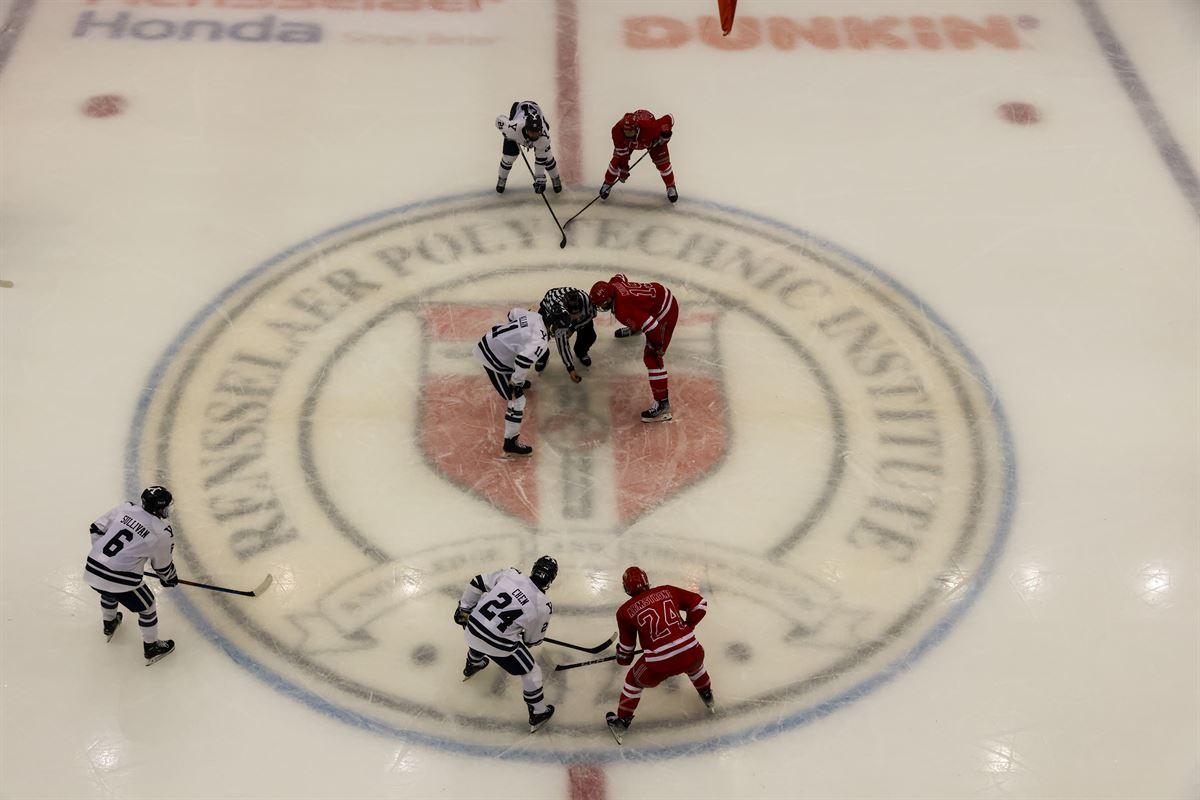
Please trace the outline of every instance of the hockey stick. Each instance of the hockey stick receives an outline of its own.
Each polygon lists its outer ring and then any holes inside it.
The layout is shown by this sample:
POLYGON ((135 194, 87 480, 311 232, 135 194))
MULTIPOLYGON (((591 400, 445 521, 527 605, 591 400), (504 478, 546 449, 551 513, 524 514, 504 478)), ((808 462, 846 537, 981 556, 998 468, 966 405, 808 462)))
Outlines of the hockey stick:
MULTIPOLYGON (((560 665, 555 665, 555 671, 560 671, 612 661, 617 659, 618 655, 612 655, 603 658, 570 664, 560 665)), ((642 649, 632 652, 631 656, 642 654, 642 649)))
POLYGON ((602 652, 612 645, 618 636, 615 632, 610 638, 601 644, 594 647, 585 647, 553 639, 549 637, 545 637, 543 641, 576 650, 593 654, 602 652))
MULTIPOLYGON (((567 243, 567 237, 563 225, 559 223, 557 217, 550 204, 544 190, 540 195, 545 203, 562 235, 562 238, 559 244, 560 248, 565 248, 567 243)), ((533 171, 522 148, 518 148, 523 160, 532 177, 533 171)))
MULTIPOLYGON (((572 221, 579 216, 598 200, 602 198, 599 193, 592 200, 563 224, 564 229, 572 221)), ((649 150, 637 159, 630 168, 629 170, 630 174, 635 166, 649 154, 649 150)))
MULTIPOLYGON (((273 582, 273 576, 268 574, 264 580, 256 587, 252 590, 239 590, 182 579, 178 579, 178 583, 185 585, 221 592, 250 597, 256 597, 261 595, 270 587, 273 582)), ((158 577, 151 573, 145 573, 146 577, 158 577)))

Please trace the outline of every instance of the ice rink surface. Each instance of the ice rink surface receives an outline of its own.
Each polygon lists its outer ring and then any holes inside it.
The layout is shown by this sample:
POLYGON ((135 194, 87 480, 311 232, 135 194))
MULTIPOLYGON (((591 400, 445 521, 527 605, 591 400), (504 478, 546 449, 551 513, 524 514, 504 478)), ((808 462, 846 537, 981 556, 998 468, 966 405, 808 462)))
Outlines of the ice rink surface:
POLYGON ((15 798, 818 798, 1196 798, 1200 793, 1197 512, 1200 217, 1200 11, 1194 2, 946 0, 742 1, 732 36, 720 37, 714 0, 3 0, 0 40, 0 276, 16 288, 0 289, 3 607, 0 796, 15 798), (560 560, 551 637, 590 645, 612 634, 626 565, 706 595, 711 611, 698 630, 720 708, 709 717, 685 680, 647 691, 622 748, 604 730, 624 672, 611 663, 558 673, 552 667, 590 657, 548 644, 536 650, 557 716, 531 737, 516 680, 490 670, 462 684, 463 635, 450 618, 457 594, 476 572, 530 564, 542 552, 560 560), (667 358, 675 420, 647 426, 636 418, 651 400, 637 340, 615 340, 607 314, 582 384, 571 384, 555 356, 532 390, 522 437, 537 448, 527 463, 498 460, 502 408, 470 351, 488 327, 556 285, 587 286, 616 272, 670 286, 682 310, 667 358), (275 585, 259 598, 160 588, 160 631, 179 651, 146 669, 132 618, 106 645, 96 595, 81 579, 90 520, 155 481, 175 491, 176 562, 182 576, 248 589, 270 573, 275 585), (610 126, 630 109, 675 115, 671 154, 682 200, 671 206, 649 160, 569 227, 567 248, 518 160, 504 195, 492 191, 500 149, 493 119, 524 97, 542 102, 568 191, 546 195, 563 221, 594 196, 611 152, 610 126))

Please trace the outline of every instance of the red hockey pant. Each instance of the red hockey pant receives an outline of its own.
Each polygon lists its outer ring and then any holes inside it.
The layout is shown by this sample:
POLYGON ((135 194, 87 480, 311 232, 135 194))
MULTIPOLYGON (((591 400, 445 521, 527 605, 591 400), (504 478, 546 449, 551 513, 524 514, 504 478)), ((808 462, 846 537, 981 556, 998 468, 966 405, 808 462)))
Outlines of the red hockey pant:
POLYGON ((673 307, 664 316, 660 324, 646 336, 646 345, 644 351, 644 363, 647 369, 650 386, 654 400, 661 401, 668 399, 668 373, 665 367, 664 355, 670 343, 679 312, 678 303, 673 303, 673 307))
POLYGON ((618 704, 618 716, 627 718, 632 717, 640 701, 643 688, 653 688, 669 677, 680 674, 686 674, 698 692, 708 689, 712 685, 704 664, 704 651, 701 645, 697 646, 663 661, 647 662, 644 655, 638 658, 628 671, 618 704))
POLYGON ((649 155, 656 166, 666 187, 671 187, 675 186, 675 180, 669 154, 667 143, 663 143, 649 147, 649 155))

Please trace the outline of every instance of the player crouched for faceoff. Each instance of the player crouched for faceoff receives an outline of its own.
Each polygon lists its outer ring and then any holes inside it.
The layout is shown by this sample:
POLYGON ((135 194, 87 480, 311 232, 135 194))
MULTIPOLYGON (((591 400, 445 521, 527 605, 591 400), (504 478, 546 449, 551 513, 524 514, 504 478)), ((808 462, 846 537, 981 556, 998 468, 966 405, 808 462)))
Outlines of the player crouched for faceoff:
POLYGON ((178 577, 172 560, 173 546, 173 531, 167 520, 173 497, 164 486, 147 487, 141 494, 141 504, 126 502, 109 511, 90 525, 92 547, 85 564, 84 581, 100 594, 104 634, 110 641, 124 617, 118 609, 119 604, 138 614, 146 663, 150 665, 174 651, 174 640, 158 640, 155 595, 144 583, 144 563, 149 559, 162 585, 169 588, 178 585, 178 577))
POLYGON ((651 587, 645 572, 637 566, 630 566, 623 574, 623 588, 630 597, 616 612, 620 639, 617 649, 617 663, 624 666, 631 664, 639 637, 644 651, 628 672, 621 692, 617 711, 606 713, 606 724, 619 745, 628 730, 644 689, 654 687, 673 675, 686 674, 709 711, 715 711, 711 682, 704 663, 704 651, 693 631, 707 612, 707 602, 702 596, 671 585, 651 587))
POLYGON ((549 336, 567 324, 568 320, 565 310, 557 310, 544 320, 541 313, 514 307, 509 313, 507 323, 494 326, 476 345, 476 354, 496 391, 507 401, 504 423, 504 438, 502 454, 505 458, 529 456, 533 451, 533 447, 517 442, 523 421, 526 402, 525 392, 530 388, 529 373, 549 352, 549 336))
POLYGON ((514 567, 477 575, 469 581, 454 613, 454 621, 463 627, 468 650, 463 675, 464 682, 494 661, 509 674, 520 677, 529 717, 530 733, 535 732, 552 717, 555 707, 544 702, 542 671, 527 648, 541 644, 546 634, 553 608, 545 593, 558 575, 558 566, 555 558, 545 555, 537 559, 527 579, 514 567))
POLYGON ((673 115, 668 114, 656 119, 650 111, 640 109, 625 115, 611 130, 614 151, 599 193, 602 199, 607 199, 616 181, 625 182, 630 173, 630 156, 632 151, 646 149, 658 169, 664 183, 669 201, 675 203, 678 197, 668 146, 673 133, 673 115))
POLYGON ((664 360, 679 314, 679 306, 669 289, 657 282, 645 283, 629 281, 624 274, 618 274, 606 281, 595 282, 589 293, 590 300, 599 310, 609 311, 624 326, 613 333, 618 339, 641 333, 645 335, 644 363, 648 371, 648 378, 654 402, 649 409, 641 413, 642 422, 670 421, 673 417, 669 400, 668 374, 664 360))
POLYGON ((527 100, 513 102, 508 118, 500 115, 496 119, 496 126, 504 137, 496 191, 500 193, 504 192, 508 176, 521 147, 533 150, 535 155, 533 188, 536 193, 541 194, 545 191, 546 171, 550 176, 555 193, 561 192, 562 185, 556 161, 551 150, 548 122, 536 102, 527 100))
MULTIPOLYGON (((588 354, 597 339, 593 321, 597 313, 584 290, 572 287, 562 287, 548 290, 539 305, 539 313, 545 318, 556 318, 563 313, 567 314, 568 322, 553 333, 558 352, 572 382, 579 383, 583 380, 575 367, 575 358, 585 367, 591 367, 592 359, 588 354), (573 348, 570 343, 572 334, 575 338, 573 348)), ((535 367, 539 373, 544 369, 549 356, 548 351, 535 367)))

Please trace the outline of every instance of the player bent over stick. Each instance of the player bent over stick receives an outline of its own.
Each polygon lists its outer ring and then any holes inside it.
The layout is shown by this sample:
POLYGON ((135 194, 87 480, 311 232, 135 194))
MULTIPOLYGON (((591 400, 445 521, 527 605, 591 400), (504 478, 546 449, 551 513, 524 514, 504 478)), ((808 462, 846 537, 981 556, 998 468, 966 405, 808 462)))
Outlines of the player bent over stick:
POLYGON ((656 119, 649 110, 641 109, 626 114, 610 131, 614 147, 613 154, 598 195, 606 201, 616 181, 626 181, 630 173, 630 156, 633 150, 646 149, 657 167, 664 183, 669 201, 673 204, 679 199, 669 153, 668 145, 673 133, 673 115, 668 114, 656 119))
POLYGON ((646 283, 630 282, 624 274, 616 274, 608 281, 599 281, 592 286, 589 295, 592 304, 602 311, 610 311, 623 327, 614 332, 617 338, 629 337, 637 333, 645 334, 644 360, 654 401, 649 409, 641 413, 642 422, 670 421, 672 417, 668 388, 668 375, 664 360, 679 313, 679 306, 669 289, 656 282, 646 283))
POLYGON ((144 563, 149 559, 162 585, 171 588, 179 583, 173 560, 173 529, 166 522, 173 497, 164 486, 147 487, 141 494, 141 504, 126 502, 109 511, 90 525, 92 547, 85 564, 84 581, 100 594, 104 634, 110 641, 124 617, 117 609, 119 604, 138 614, 143 642, 143 650, 147 665, 153 664, 174 650, 174 640, 158 640, 155 595, 144 583, 144 563))
POLYGON ((534 150, 535 157, 533 189, 536 193, 543 194, 545 190, 545 172, 549 172, 555 193, 561 192, 562 185, 556 161, 551 150, 549 125, 537 103, 532 101, 515 101, 508 117, 500 116, 496 117, 496 125, 504 137, 496 190, 499 194, 504 192, 508 176, 521 147, 534 150))
POLYGON ((704 649, 694 635, 694 629, 707 612, 707 602, 702 596, 671 585, 650 586, 646 573, 638 566, 630 566, 623 574, 623 588, 630 597, 616 612, 620 639, 617 650, 617 662, 624 666, 632 663, 636 643, 639 638, 645 651, 628 672, 621 692, 617 711, 606 713, 606 724, 619 745, 628 730, 644 689, 654 687, 673 675, 686 674, 710 713, 715 710, 711 681, 704 664, 704 649))
POLYGON ((477 575, 469 581, 454 613, 454 621, 463 627, 468 650, 462 680, 469 679, 493 661, 510 674, 521 678, 531 733, 537 731, 553 716, 555 708, 544 701, 542 672, 528 648, 542 643, 549 625, 553 606, 544 594, 557 576, 558 564, 551 556, 542 556, 535 561, 528 579, 512 567, 503 570, 477 575))
POLYGON ((508 323, 494 326, 476 345, 476 354, 496 391, 507 401, 502 452, 504 458, 529 456, 534 451, 532 447, 518 442, 526 404, 525 392, 532 384, 527 379, 530 371, 549 351, 549 336, 569 323, 565 309, 557 308, 545 320, 541 314, 521 308, 514 308, 508 313, 508 323))

